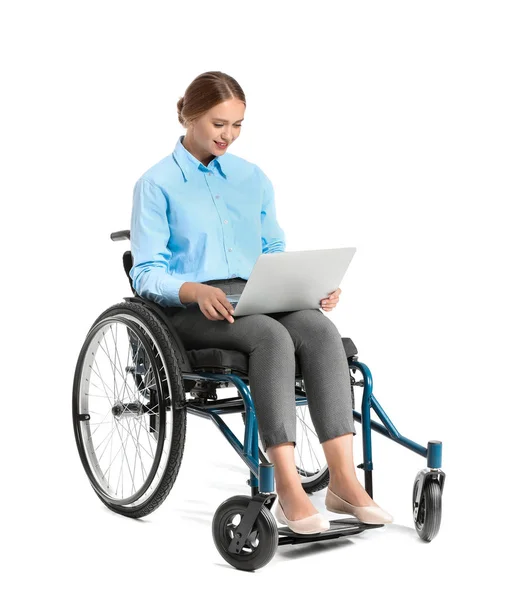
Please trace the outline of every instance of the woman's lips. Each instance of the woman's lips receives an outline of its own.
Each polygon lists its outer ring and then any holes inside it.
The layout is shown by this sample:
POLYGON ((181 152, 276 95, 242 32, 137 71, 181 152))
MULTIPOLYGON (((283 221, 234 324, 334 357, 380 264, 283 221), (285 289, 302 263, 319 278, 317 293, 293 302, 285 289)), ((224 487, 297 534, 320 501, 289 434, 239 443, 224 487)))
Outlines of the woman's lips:
POLYGON ((215 141, 214 141, 218 147, 222 149, 227 147, 228 144, 223 144, 222 146, 219 142, 215 141))

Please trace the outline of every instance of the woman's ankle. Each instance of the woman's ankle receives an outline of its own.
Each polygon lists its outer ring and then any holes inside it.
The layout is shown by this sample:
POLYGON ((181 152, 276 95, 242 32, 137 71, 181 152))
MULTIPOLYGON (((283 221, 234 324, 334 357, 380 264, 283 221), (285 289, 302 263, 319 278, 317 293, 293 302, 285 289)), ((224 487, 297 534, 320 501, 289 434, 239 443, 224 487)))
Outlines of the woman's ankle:
POLYGON ((330 487, 336 485, 355 485, 360 484, 356 472, 347 470, 348 471, 341 471, 329 472, 329 481, 330 487))
POLYGON ((300 479, 295 480, 287 480, 281 483, 276 483, 276 491, 278 495, 289 496, 293 496, 298 495, 300 491, 304 491, 301 484, 300 479))

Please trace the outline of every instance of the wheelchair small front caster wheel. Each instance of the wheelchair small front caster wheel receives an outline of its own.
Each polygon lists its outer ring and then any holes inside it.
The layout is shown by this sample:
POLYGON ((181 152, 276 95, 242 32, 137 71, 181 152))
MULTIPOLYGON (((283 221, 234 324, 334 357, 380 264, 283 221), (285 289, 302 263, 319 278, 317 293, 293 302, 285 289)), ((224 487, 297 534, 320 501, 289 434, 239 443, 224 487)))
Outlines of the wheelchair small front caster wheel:
POLYGON ((264 504, 245 543, 238 552, 230 551, 230 544, 251 500, 248 496, 239 495, 230 498, 223 502, 217 509, 213 518, 212 527, 213 539, 217 549, 223 558, 231 565, 241 570, 251 571, 262 568, 273 558, 278 546, 278 526, 275 518, 269 509, 264 504))
POLYGON ((418 475, 414 483, 412 501, 413 515, 416 531, 422 540, 429 542, 437 535, 441 524, 442 508, 442 493, 439 481, 435 479, 426 479, 419 503, 415 503, 416 493, 421 480, 418 475))

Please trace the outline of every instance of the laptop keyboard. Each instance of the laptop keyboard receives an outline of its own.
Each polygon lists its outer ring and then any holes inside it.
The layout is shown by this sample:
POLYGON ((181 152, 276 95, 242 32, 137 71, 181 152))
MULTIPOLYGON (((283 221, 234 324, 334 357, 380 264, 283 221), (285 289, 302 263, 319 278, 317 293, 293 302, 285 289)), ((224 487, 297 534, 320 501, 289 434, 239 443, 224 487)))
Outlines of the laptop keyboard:
POLYGON ((230 294, 232 295, 227 295, 226 297, 232 306, 235 308, 239 301, 241 294, 230 294))

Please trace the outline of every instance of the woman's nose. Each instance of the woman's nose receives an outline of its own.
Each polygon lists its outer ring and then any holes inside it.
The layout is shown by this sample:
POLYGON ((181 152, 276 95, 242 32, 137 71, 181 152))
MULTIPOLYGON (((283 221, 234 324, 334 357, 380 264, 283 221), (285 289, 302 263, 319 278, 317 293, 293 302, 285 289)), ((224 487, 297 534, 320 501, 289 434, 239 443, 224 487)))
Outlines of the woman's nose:
POLYGON ((222 138, 225 142, 229 142, 232 138, 232 132, 231 127, 230 129, 226 129, 222 134, 222 138))

